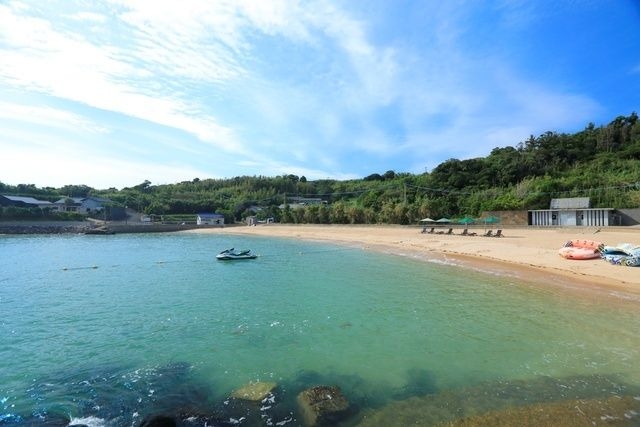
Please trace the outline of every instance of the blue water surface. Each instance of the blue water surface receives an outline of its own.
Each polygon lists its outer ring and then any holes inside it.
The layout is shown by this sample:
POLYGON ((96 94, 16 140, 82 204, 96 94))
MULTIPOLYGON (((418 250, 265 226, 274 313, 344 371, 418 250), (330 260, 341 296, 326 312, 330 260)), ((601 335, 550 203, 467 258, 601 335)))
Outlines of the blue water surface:
POLYGON ((640 396, 640 316, 637 303, 612 296, 581 294, 546 283, 520 283, 509 277, 481 273, 456 265, 443 265, 355 248, 300 241, 219 234, 174 233, 101 236, 70 235, 42 236, 0 236, 0 425, 69 424, 132 426, 153 413, 170 413, 187 424, 301 425, 294 397, 305 388, 320 384, 338 385, 357 409, 347 423, 357 424, 364 414, 397 402, 425 396, 450 396, 451 414, 441 415, 443 423, 466 413, 455 405, 468 396, 492 392, 511 394, 506 405, 491 399, 477 404, 472 413, 539 401, 607 396, 640 396), (227 397, 237 388, 256 381, 276 383, 277 402, 254 408, 232 404, 227 397), (239 262, 216 261, 215 254, 229 247, 252 250, 261 256, 254 260, 239 262), (504 392, 515 384, 527 393, 504 392))

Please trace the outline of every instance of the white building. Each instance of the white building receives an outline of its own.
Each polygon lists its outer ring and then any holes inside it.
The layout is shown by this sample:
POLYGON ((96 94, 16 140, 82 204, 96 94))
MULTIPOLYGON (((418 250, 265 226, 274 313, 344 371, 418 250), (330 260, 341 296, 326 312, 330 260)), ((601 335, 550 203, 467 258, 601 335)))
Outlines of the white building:
POLYGON ((62 198, 54 203, 58 211, 63 212, 74 212, 86 215, 97 212, 103 211, 106 204, 111 203, 111 200, 94 197, 69 197, 67 198, 62 198))
POLYGON ((224 225, 224 215, 220 214, 212 213, 198 213, 196 219, 196 225, 224 225))
POLYGON ((529 221, 529 225, 536 226, 608 226, 612 224, 613 213, 614 209, 610 208, 590 208, 590 198, 562 198, 560 199, 552 199, 550 205, 550 209, 540 210, 532 210, 528 211, 529 221))

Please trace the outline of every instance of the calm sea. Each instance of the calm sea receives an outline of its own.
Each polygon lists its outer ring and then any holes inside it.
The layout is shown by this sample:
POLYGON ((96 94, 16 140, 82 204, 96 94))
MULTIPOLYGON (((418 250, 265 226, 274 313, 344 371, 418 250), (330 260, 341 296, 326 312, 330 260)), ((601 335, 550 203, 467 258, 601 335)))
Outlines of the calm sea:
POLYGON ((148 414, 169 414, 185 425, 301 425, 294 398, 304 388, 320 384, 338 385, 354 409, 345 426, 385 418, 385 425, 402 425, 414 417, 424 425, 435 425, 462 417, 536 404, 550 404, 575 399, 605 401, 613 397, 637 403, 619 414, 599 413, 599 417, 625 417, 634 426, 640 416, 640 305, 615 296, 581 294, 558 287, 519 283, 512 278, 476 272, 457 266, 318 243, 227 235, 181 233, 99 236, 0 236, 0 425, 41 425, 137 426, 148 414), (233 390, 257 380, 278 383, 270 399, 254 406, 227 398, 233 390), (251 249, 261 256, 254 261, 217 262, 214 255, 225 248, 251 249))

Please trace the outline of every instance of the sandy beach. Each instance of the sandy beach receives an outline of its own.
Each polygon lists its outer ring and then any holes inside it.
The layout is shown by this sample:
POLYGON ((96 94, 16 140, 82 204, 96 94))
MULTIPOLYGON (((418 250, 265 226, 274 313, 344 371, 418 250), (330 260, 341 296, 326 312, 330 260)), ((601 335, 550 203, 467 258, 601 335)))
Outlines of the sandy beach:
MULTIPOLYGON (((387 252, 429 260, 447 260, 471 268, 502 272, 525 280, 600 290, 607 292, 621 292, 640 301, 640 268, 612 265, 600 259, 588 260, 568 260, 559 256, 558 249, 571 239, 595 240, 608 245, 616 245, 620 243, 631 243, 640 244, 640 229, 627 227, 538 229, 528 228, 508 228, 503 230, 504 237, 461 236, 462 227, 454 228, 454 234, 450 235, 420 233, 422 228, 405 226, 292 225, 269 224, 269 225, 227 227, 219 229, 193 230, 197 232, 252 235, 334 242, 376 251, 387 252)), ((481 228, 473 230, 481 234, 485 230, 481 228)))

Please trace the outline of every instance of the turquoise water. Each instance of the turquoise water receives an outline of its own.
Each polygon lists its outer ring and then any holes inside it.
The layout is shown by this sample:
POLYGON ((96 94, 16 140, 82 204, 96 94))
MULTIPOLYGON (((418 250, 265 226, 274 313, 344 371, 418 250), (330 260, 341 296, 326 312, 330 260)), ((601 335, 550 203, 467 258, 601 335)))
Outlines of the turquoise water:
POLYGON ((555 286, 518 283, 512 278, 475 272, 455 265, 446 265, 317 243, 213 234, 144 234, 104 236, 0 236, 0 425, 67 425, 70 421, 94 425, 133 426, 152 413, 170 413, 192 425, 227 425, 300 425, 294 397, 304 388, 319 384, 338 385, 356 409, 346 424, 357 424, 368 411, 382 410, 395 402, 426 396, 450 396, 451 413, 443 414, 440 421, 505 407, 491 399, 482 400, 468 413, 455 406, 470 395, 504 393, 515 384, 529 391, 506 396, 509 406, 574 398, 633 396, 640 403, 640 314, 638 302, 611 295, 581 294, 555 286), (277 382, 273 404, 254 408, 227 399, 233 390, 253 381, 277 382), (227 247, 249 248, 262 256, 251 262, 216 262, 214 254, 227 247))

